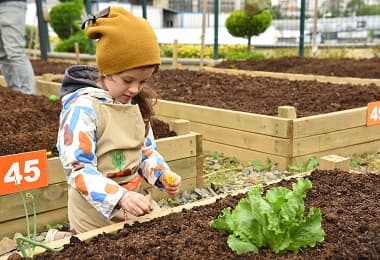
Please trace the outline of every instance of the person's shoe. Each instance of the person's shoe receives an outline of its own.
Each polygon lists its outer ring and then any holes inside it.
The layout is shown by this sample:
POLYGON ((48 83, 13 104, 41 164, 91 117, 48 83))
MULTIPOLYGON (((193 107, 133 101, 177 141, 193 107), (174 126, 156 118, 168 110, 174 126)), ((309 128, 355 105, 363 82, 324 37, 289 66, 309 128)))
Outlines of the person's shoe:
POLYGON ((49 229, 46 235, 44 242, 47 243, 58 240, 65 238, 71 237, 74 234, 70 233, 72 232, 60 231, 56 229, 49 229))

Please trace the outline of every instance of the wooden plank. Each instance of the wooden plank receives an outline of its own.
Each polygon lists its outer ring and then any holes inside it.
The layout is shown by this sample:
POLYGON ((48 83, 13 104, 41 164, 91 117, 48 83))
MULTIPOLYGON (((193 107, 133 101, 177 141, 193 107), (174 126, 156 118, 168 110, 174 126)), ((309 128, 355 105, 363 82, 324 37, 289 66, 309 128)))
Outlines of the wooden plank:
POLYGON ((196 172, 197 170, 196 177, 196 187, 199 188, 203 187, 204 181, 204 173, 203 169, 204 161, 204 156, 202 155, 196 157, 196 172))
POLYGON ((312 156, 316 156, 317 158, 328 155, 333 154, 350 157, 354 154, 358 154, 376 152, 380 152, 380 141, 371 141, 373 142, 364 143, 348 146, 341 147, 336 149, 319 152, 318 153, 308 154, 300 156, 294 157, 289 163, 289 165, 294 165, 298 162, 303 164, 307 162, 310 158, 312 156))
POLYGON ((190 129, 189 122, 188 120, 180 119, 173 119, 168 122, 170 130, 175 132, 178 135, 182 135, 190 133, 190 129))
MULTIPOLYGON (((37 215, 37 232, 41 232, 45 231, 48 224, 52 225, 57 224, 62 224, 68 220, 67 207, 58 209, 42 213, 37 215)), ((15 218, 10 221, 0 223, 0 237, 6 236, 12 238, 14 233, 18 232, 24 235, 27 233, 26 226, 25 217, 20 218, 15 218)), ((33 224, 30 229, 33 230, 33 224)), ((32 219, 29 220, 33 221, 32 219)))
POLYGON ((226 73, 232 75, 245 75, 255 77, 269 77, 274 78, 285 79, 293 81, 315 81, 327 83, 342 84, 361 85, 365 85, 374 84, 380 87, 380 80, 378 79, 363 78, 345 77, 325 76, 321 75, 309 74, 285 73, 278 72, 260 71, 252 71, 232 69, 219 68, 209 67, 204 67, 206 71, 218 73, 226 73))
POLYGON ((293 120, 293 137, 296 138, 311 136, 346 129, 362 126, 366 125, 367 111, 367 107, 360 107, 362 108, 357 108, 341 111, 318 115, 296 119, 293 120))
POLYGON ((5 82, 5 77, 2 75, 0 75, 0 85, 4 87, 8 86, 7 85, 6 80, 5 82))
POLYGON ((194 157, 185 158, 179 160, 169 161, 168 164, 172 171, 176 172, 178 174, 184 179, 192 178, 196 177, 197 173, 196 169, 197 165, 197 159, 194 155, 194 157))
POLYGON ((40 79, 36 81, 36 94, 39 95, 43 95, 49 97, 50 95, 54 95, 59 96, 59 92, 61 84, 59 83, 48 81, 46 80, 40 79))
POLYGON ((48 183, 51 184, 66 182, 66 179, 63 167, 59 157, 52 157, 47 160, 48 178, 48 183))
POLYGON ((350 163, 350 158, 336 155, 327 155, 329 156, 324 156, 319 158, 319 169, 324 170, 330 170, 339 169, 343 171, 349 171, 350 163))
POLYGON ((282 170, 287 169, 290 158, 284 157, 268 154, 262 152, 250 150, 232 146, 228 146, 223 144, 216 143, 214 142, 204 141, 203 145, 205 154, 215 152, 223 153, 226 156, 231 157, 235 157, 243 162, 249 162, 253 160, 259 160, 264 164, 269 157, 273 163, 277 163, 277 167, 282 170))
POLYGON ((203 135, 199 133, 195 132, 190 132, 195 135, 196 139, 196 143, 197 153, 196 151, 197 156, 199 155, 203 155, 203 135))
POLYGON ((239 147, 245 149, 253 150, 262 152, 286 157, 291 156, 292 152, 292 143, 290 138, 282 138, 270 136, 244 131, 205 124, 193 122, 191 122, 190 126, 192 130, 203 134, 203 140, 233 146, 239 147))
POLYGON ((309 154, 316 153, 324 151, 338 149, 343 147, 376 141, 380 140, 380 125, 368 126, 357 127, 340 131, 337 131, 313 136, 296 139, 294 141, 294 152, 293 156, 301 156, 305 154, 309 154))
MULTIPOLYGON (((36 205, 36 210, 38 214, 44 212, 66 207, 68 198, 67 193, 68 188, 66 181, 65 183, 50 185, 46 187, 35 189, 29 191, 34 197, 36 205)), ((25 212, 19 192, 11 194, 0 196, 0 223, 10 220, 19 218, 25 216, 25 212)), ((28 207, 29 214, 33 214, 31 200, 26 198, 26 202, 28 207)))
POLYGON ((188 135, 176 136, 167 138, 163 138, 156 140, 157 147, 160 153, 165 159, 167 161, 175 160, 189 157, 196 156, 197 151, 196 142, 196 136, 193 134, 186 134, 188 135))
POLYGON ((57 80, 61 81, 63 80, 63 76, 65 75, 61 74, 58 74, 46 73, 41 76, 41 80, 48 81, 52 82, 52 83, 56 83, 58 82, 54 82, 51 81, 55 81, 57 80))
POLYGON ((217 126, 252 132, 260 134, 286 138, 290 137, 290 122, 293 120, 276 117, 244 112, 235 111, 196 105, 170 101, 158 100, 155 108, 157 115, 166 117, 186 119, 192 122, 204 123, 217 126))

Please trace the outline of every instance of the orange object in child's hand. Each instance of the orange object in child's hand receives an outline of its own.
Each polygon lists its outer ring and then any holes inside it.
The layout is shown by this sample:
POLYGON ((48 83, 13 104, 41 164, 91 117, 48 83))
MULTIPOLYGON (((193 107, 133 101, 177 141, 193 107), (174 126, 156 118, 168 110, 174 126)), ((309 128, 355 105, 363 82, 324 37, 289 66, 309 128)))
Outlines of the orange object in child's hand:
POLYGON ((174 174, 170 173, 166 173, 165 176, 165 180, 171 187, 175 182, 176 178, 174 174))

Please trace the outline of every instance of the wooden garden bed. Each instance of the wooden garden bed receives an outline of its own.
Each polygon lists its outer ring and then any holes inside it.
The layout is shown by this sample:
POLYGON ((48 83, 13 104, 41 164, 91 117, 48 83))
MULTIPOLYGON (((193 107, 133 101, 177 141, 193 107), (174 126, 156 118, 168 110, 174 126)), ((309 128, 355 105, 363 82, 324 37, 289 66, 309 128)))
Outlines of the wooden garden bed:
MULTIPOLYGON (((312 116, 297 118, 293 107, 278 107, 278 116, 270 116, 209 107, 178 102, 159 100, 156 106, 156 117, 165 121, 176 119, 184 119, 190 121, 190 130, 202 134, 204 152, 218 151, 223 153, 227 156, 234 156, 242 161, 259 160, 263 162, 269 159, 278 164, 279 169, 285 169, 290 165, 302 164, 312 156, 318 157, 333 154, 349 156, 355 153, 360 153, 377 151, 380 144, 380 125, 367 126, 367 107, 363 107, 312 116)), ((210 68, 205 70, 221 73, 284 78, 292 80, 313 80, 343 84, 368 84, 372 83, 380 86, 380 79, 363 79, 309 75, 248 71, 210 68)), ((37 81, 37 93, 46 95, 57 94, 60 84, 50 80, 61 76, 44 76, 37 81)))
MULTIPOLYGON (((313 247, 302 248, 297 255, 291 252, 281 255, 277 255, 267 247, 261 248, 257 254, 252 253, 239 256, 227 247, 227 233, 210 228, 210 222, 220 215, 223 209, 227 207, 234 208, 239 199, 246 196, 246 192, 251 188, 238 191, 232 196, 220 196, 151 214, 139 218, 137 224, 130 221, 108 226, 80 234, 72 239, 62 252, 37 254, 36 259, 79 259, 88 258, 113 259, 280 259, 376 259, 379 254, 379 225, 376 218, 379 212, 376 201, 379 195, 379 175, 366 173, 362 174, 354 174, 337 170, 322 171, 318 170, 300 175, 308 178, 312 183, 312 189, 307 192, 305 200, 305 211, 309 211, 311 207, 320 208, 322 215, 322 227, 325 233, 324 243, 318 243, 313 247)), ((294 176, 280 182, 276 181, 269 185, 265 185, 264 190, 274 186, 280 186, 290 188, 295 181, 294 176)), ((48 246, 57 247, 68 244, 69 238, 53 242, 48 246)), ((37 253, 42 252, 39 247, 37 253)))
MULTIPOLYGON (((160 100, 157 106, 157 114, 159 118, 164 119, 183 118, 189 120, 191 130, 202 133, 204 151, 215 151, 222 152, 228 156, 234 156, 243 161, 249 161, 253 159, 264 161, 268 158, 277 163, 280 169, 284 169, 289 165, 305 162, 312 156, 318 157, 330 154, 350 155, 364 152, 377 151, 380 144, 380 125, 366 127, 367 111, 366 107, 301 118, 286 118, 261 115, 180 103, 160 100)), ((280 112, 285 110, 292 108, 281 107, 280 112)))

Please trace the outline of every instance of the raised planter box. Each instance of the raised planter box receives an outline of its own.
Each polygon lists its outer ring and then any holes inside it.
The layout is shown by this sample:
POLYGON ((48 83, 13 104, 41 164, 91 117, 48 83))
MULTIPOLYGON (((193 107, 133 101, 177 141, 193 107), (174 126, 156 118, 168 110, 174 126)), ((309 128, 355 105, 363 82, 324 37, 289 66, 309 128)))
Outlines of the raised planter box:
MULTIPOLYGON (((279 107, 279 116, 270 116, 209 107, 169 101, 159 100, 156 106, 156 117, 167 122, 173 119, 184 119, 190 121, 190 130, 202 134, 204 152, 218 151, 223 153, 227 156, 234 156, 242 161, 259 160, 263 162, 269 158, 278 165, 279 169, 285 169, 290 165, 295 165, 306 162, 312 156, 322 156, 333 154, 349 156, 355 153, 360 153, 377 151, 380 143, 380 125, 366 127, 367 113, 367 107, 364 107, 300 118, 297 119, 292 107, 279 107)), ((351 83, 371 83, 380 85, 380 80, 372 79, 360 79, 307 75, 249 71, 208 68, 206 70, 222 73, 243 74, 254 76, 284 77, 293 80, 319 80, 325 82, 331 82, 343 84, 351 83)), ((58 93, 59 83, 39 79, 37 85, 39 93, 46 95, 58 93)))
POLYGON ((190 129, 202 134, 204 151, 215 151, 222 152, 227 156, 234 156, 243 161, 259 160, 263 162, 268 158, 277 163, 280 169, 284 169, 291 165, 305 162, 312 156, 318 157, 333 154, 349 156, 355 153, 377 151, 380 144, 380 125, 366 127, 367 107, 353 109, 301 118, 285 118, 240 112, 160 100, 158 104, 157 113, 158 118, 165 120, 176 118, 182 118, 190 121, 190 129))
MULTIPOLYGON (((116 258, 135 259, 259 259, 263 258, 270 259, 323 259, 330 258, 355 259, 363 257, 367 259, 377 259, 378 253, 378 236, 380 229, 376 218, 379 214, 379 208, 376 203, 379 192, 379 176, 375 174, 355 174, 337 170, 327 171, 313 171, 310 175, 306 173, 298 176, 305 176, 312 181, 312 189, 307 192, 305 203, 305 210, 314 207, 319 208, 322 213, 322 227, 325 233, 325 240, 314 247, 302 248, 297 254, 290 252, 280 256, 267 248, 263 248, 256 254, 237 255, 228 248, 226 232, 215 230, 210 227, 210 222, 220 215, 223 209, 227 207, 234 208, 239 199, 246 196, 246 192, 250 189, 237 191, 238 196, 216 197, 140 217, 134 225, 131 221, 108 226, 77 235, 83 243, 73 238, 71 243, 62 252, 43 254, 40 259, 78 259, 83 256, 113 259, 116 258), (351 250, 354 242, 356 250, 351 250)), ((48 244, 52 247, 59 247, 69 243, 69 238, 48 244)), ((295 180, 279 182, 270 186, 281 186, 289 188, 295 180)), ((38 248, 37 254, 43 251, 38 248)), ((289 180, 296 176, 289 176, 289 180)))

